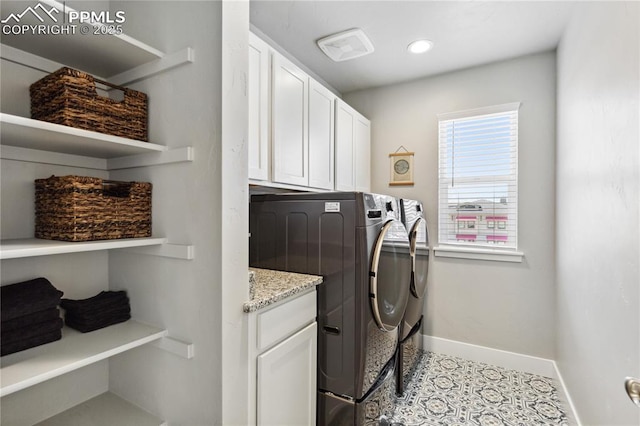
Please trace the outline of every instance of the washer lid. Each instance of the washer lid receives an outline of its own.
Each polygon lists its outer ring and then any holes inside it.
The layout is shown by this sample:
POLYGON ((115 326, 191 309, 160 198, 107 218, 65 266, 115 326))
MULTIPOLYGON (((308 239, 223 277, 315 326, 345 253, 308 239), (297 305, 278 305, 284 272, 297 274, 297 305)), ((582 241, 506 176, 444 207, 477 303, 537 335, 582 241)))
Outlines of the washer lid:
POLYGON ((389 220, 383 227, 377 239, 373 250, 370 273, 370 300, 374 318, 379 328, 384 331, 392 331, 401 323, 406 307, 410 291, 411 270, 412 266, 408 235, 404 226, 399 220, 389 220))

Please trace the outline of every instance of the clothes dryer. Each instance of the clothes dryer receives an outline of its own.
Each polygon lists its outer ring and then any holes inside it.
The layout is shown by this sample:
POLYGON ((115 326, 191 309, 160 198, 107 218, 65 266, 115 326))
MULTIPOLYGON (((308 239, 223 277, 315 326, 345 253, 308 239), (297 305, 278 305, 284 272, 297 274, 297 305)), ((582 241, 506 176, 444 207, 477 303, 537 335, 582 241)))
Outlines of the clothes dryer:
POLYGON ((410 294, 407 306, 399 331, 399 340, 396 371, 396 394, 402 395, 409 379, 418 361, 423 348, 422 337, 420 333, 424 319, 423 310, 427 284, 427 279, 429 264, 429 239, 427 222, 423 213, 423 206, 418 200, 400 199, 401 217, 409 235, 410 250, 412 265, 410 294))
POLYGON ((318 425, 377 425, 381 416, 392 414, 393 380, 398 339, 398 327, 403 317, 408 299, 411 264, 407 232, 400 219, 398 202, 393 198, 374 194, 346 193, 252 195, 250 206, 250 265, 254 267, 322 275, 323 282, 318 288, 318 380, 317 401, 318 425))

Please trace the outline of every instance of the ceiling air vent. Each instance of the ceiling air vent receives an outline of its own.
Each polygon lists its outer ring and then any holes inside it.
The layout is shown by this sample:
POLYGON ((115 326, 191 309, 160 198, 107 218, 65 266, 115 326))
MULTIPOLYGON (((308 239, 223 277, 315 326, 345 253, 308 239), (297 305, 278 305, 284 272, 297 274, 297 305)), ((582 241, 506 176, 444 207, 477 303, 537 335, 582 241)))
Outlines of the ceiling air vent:
POLYGON ((317 41, 318 45, 323 52, 334 61, 339 62, 363 56, 373 52, 374 48, 371 42, 366 35, 361 29, 353 29, 331 35, 323 38, 317 41))

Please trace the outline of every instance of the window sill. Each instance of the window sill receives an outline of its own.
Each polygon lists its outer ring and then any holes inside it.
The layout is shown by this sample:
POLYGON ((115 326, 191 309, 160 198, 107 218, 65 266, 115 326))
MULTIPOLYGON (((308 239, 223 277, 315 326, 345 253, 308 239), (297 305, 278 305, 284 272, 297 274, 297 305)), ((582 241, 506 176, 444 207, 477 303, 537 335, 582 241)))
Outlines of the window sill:
POLYGON ((439 246, 434 248, 434 255, 437 257, 443 257, 464 259, 483 260, 520 263, 523 261, 524 253, 517 251, 498 250, 494 249, 446 246, 439 246))

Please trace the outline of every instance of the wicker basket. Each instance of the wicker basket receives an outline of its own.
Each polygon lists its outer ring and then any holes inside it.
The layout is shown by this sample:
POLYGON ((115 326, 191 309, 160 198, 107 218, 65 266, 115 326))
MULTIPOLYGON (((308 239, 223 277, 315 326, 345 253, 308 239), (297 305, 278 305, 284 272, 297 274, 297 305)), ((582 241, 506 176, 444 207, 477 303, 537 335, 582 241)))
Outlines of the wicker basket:
POLYGON ((53 176, 46 179, 39 179, 35 181, 36 192, 35 196, 36 212, 35 237, 44 239, 68 241, 84 241, 147 237, 151 237, 151 197, 152 187, 151 183, 110 181, 92 177, 68 176, 57 177, 53 176))
POLYGON ((148 133, 147 96, 143 93, 119 86, 97 79, 83 72, 64 67, 34 83, 30 87, 31 109, 31 117, 34 119, 143 141, 148 141, 148 133), (124 92, 124 99, 120 101, 98 95, 96 82, 124 92))

